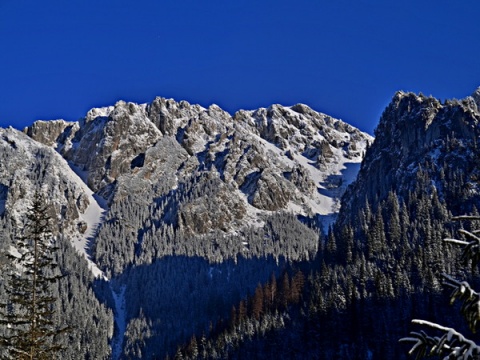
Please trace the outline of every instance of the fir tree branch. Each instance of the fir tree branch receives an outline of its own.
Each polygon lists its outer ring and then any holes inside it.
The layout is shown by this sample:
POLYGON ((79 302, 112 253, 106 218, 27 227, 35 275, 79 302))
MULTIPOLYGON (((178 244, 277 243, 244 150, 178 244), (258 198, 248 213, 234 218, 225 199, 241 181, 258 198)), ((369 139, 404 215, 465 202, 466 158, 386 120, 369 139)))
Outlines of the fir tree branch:
POLYGON ((452 328, 442 326, 436 323, 424 320, 414 319, 411 323, 422 326, 426 326, 443 333, 442 335, 433 337, 428 335, 423 331, 410 333, 410 337, 406 337, 399 340, 401 342, 405 342, 414 343, 409 351, 409 355, 416 354, 417 358, 421 358, 434 355, 441 356, 445 356, 445 358, 464 359, 477 359, 480 355, 480 347, 474 342, 466 338, 459 332, 452 328))

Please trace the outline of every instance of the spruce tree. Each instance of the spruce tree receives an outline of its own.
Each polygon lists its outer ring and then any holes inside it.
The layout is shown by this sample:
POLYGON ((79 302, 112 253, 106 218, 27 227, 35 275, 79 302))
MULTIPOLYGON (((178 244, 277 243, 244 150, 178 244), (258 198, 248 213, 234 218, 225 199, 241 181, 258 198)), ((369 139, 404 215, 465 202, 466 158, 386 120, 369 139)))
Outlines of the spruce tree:
POLYGON ((7 301, 0 304, 0 324, 7 330, 0 338, 0 344, 5 348, 9 358, 18 359, 34 359, 39 360, 56 358, 62 347, 56 343, 56 337, 67 330, 58 328, 53 320, 55 299, 50 286, 60 279, 53 256, 56 249, 52 233, 52 220, 49 215, 48 208, 41 194, 37 191, 26 214, 26 222, 17 239, 15 246, 17 252, 11 252, 7 254, 11 261, 10 269, 7 275, 7 301))

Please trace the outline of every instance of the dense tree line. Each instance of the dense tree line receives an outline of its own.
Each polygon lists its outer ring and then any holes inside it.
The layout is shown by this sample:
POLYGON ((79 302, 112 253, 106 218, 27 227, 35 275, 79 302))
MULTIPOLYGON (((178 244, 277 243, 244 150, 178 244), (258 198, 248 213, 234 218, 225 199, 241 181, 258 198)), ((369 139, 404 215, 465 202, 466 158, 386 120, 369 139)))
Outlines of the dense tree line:
POLYGON ((126 319, 127 328, 123 344, 123 354, 131 358, 152 358, 174 352, 178 344, 187 341, 192 334, 206 332, 211 321, 214 325, 219 319, 228 317, 231 306, 237 302, 259 283, 265 283, 272 272, 278 273, 288 262, 314 260, 319 244, 319 230, 302 224, 295 216, 287 213, 271 213, 259 224, 245 224, 242 230, 232 233, 219 230, 203 234, 192 234, 182 227, 177 216, 182 207, 201 198, 202 202, 214 201, 219 188, 217 178, 204 174, 194 176, 166 194, 155 196, 136 197, 133 193, 112 204, 99 231, 95 247, 95 256, 100 264, 112 278, 112 284, 125 285, 126 319))
MULTIPOLYGON (((294 216, 288 213, 275 212, 265 215, 264 224, 243 224, 235 234, 219 229, 202 233, 202 231, 191 232, 189 228, 181 227, 182 210, 199 199, 205 204, 207 213, 211 213, 213 208, 218 207, 217 197, 223 190, 219 178, 206 174, 197 174, 179 184, 178 188, 173 190, 160 190, 156 188, 155 192, 167 191, 161 196, 155 197, 146 189, 140 198, 131 192, 112 204, 99 231, 94 248, 94 255, 97 262, 108 274, 116 275, 122 272, 127 266, 149 264, 165 256, 201 256, 212 262, 219 262, 234 258, 239 254, 245 257, 282 256, 295 261, 314 258, 318 245, 319 230, 305 226, 294 216)), ((222 214, 215 214, 211 217, 219 218, 222 214)))
POLYGON ((232 306, 237 304, 249 294, 253 294, 257 284, 267 283, 273 272, 277 277, 288 264, 280 258, 277 262, 274 258, 250 259, 239 257, 237 261, 229 260, 219 264, 213 264, 199 257, 173 256, 164 258, 149 265, 137 266, 128 269, 119 277, 113 280, 126 285, 125 300, 128 305, 126 314, 127 330, 130 334, 139 334, 139 328, 147 335, 141 340, 138 336, 124 337, 124 354, 130 358, 154 358, 163 357, 168 353, 174 353, 178 345, 186 342, 195 334, 208 334, 211 326, 225 321, 231 313, 232 306))
MULTIPOLYGON (((414 319, 411 323, 424 329, 412 331, 408 337, 403 337, 400 341, 412 345, 408 355, 414 355, 418 359, 429 357, 456 359, 476 359, 480 357, 480 345, 452 327, 447 327, 436 322, 414 319)), ((443 285, 452 290, 450 297, 452 305, 457 301, 461 303, 460 311, 470 331, 475 333, 478 326, 480 310, 478 304, 480 297, 479 293, 473 289, 467 281, 457 279, 447 274, 442 274, 443 285)), ((462 258, 464 265, 471 266, 474 271, 478 270, 477 266, 480 258, 480 238, 477 236, 480 232, 477 225, 470 231, 463 228, 458 231, 461 238, 451 239, 447 237, 444 241, 460 247, 462 251, 462 258)), ((458 216, 451 220, 477 223, 479 216, 458 216)))
MULTIPOLYGON (((260 341, 272 333, 285 328, 285 324, 290 321, 290 316, 287 310, 298 309, 298 305, 302 299, 304 290, 305 278, 301 271, 297 270, 295 274, 291 275, 286 271, 277 279, 274 273, 264 285, 258 284, 254 292, 243 299, 237 305, 232 306, 229 317, 225 320, 218 321, 216 325, 210 328, 208 333, 197 334, 192 336, 186 345, 179 347, 172 358, 193 359, 249 358, 262 356, 262 349, 254 348, 260 341), (239 353, 238 349, 248 343, 251 348, 248 352, 239 353)), ((272 351, 269 355, 275 355, 272 351)))

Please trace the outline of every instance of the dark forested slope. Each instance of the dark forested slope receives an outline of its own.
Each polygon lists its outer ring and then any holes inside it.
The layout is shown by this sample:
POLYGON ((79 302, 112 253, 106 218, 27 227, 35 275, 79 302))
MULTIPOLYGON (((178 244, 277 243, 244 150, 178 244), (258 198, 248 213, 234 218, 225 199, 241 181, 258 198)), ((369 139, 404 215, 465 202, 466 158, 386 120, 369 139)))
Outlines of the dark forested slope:
POLYGON ((444 243, 441 239, 451 236, 458 225, 450 222, 450 216, 465 213, 477 214, 480 203, 479 174, 480 97, 478 91, 466 99, 441 102, 435 98, 400 92, 395 95, 383 114, 375 133, 375 141, 367 151, 356 181, 346 190, 338 218, 322 246, 307 281, 301 304, 290 307, 285 325, 264 336, 251 337, 230 354, 242 358, 241 354, 256 349, 258 357, 266 358, 273 353, 288 354, 287 358, 342 359, 404 359, 408 349, 398 343, 398 339, 409 333, 411 319, 417 317, 433 320, 440 318, 448 325, 463 329, 450 306, 441 283, 441 273, 448 273, 460 276, 461 268, 458 263, 458 250, 444 243))

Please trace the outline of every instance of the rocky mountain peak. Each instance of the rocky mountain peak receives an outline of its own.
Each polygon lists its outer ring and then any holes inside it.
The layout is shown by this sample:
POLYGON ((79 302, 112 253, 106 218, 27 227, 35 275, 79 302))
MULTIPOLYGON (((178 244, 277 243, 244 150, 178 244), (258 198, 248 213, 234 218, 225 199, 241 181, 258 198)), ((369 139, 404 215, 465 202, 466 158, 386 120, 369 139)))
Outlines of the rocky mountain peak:
POLYGON ((397 92, 383 113, 375 133, 376 137, 374 142, 367 152, 357 178, 345 195, 342 202, 342 216, 346 216, 355 209, 361 207, 367 199, 372 204, 385 199, 390 191, 394 191, 402 197, 408 196, 408 191, 415 188, 417 172, 427 172, 429 177, 439 182, 445 181, 445 174, 441 174, 436 171, 447 163, 452 175, 458 169, 468 177, 472 177, 471 189, 479 187, 475 180, 478 175, 472 164, 476 163, 475 152, 471 150, 476 148, 480 133, 480 113, 473 97, 457 100, 447 100, 442 103, 437 99, 411 93, 397 92))
POLYGON ((356 174, 367 145, 373 141, 372 137, 345 123, 300 104, 289 107, 276 104, 266 108, 239 111, 232 116, 215 104, 206 108, 186 102, 157 97, 149 105, 120 101, 113 106, 90 110, 84 118, 75 123, 57 122, 37 122, 25 130, 33 139, 56 149, 85 180, 91 189, 106 200, 111 210, 106 215, 106 225, 100 229, 96 257, 101 264, 111 266, 118 270, 132 261, 145 261, 141 249, 154 239, 158 231, 171 233, 172 229, 186 236, 203 236, 218 231, 224 234, 238 234, 250 228, 262 227, 269 216, 284 211, 300 216, 317 225, 329 225, 338 210, 340 197, 356 174), (113 260, 108 257, 109 246, 102 241, 111 231, 122 236, 117 240, 126 247, 133 246, 138 249, 123 260, 113 260), (142 226, 141 235, 132 236, 125 223, 117 221, 118 208, 128 213, 142 226))
POLYGON ((149 118, 164 135, 172 136, 176 136, 178 128, 184 127, 187 123, 187 119, 194 119, 200 113, 206 109, 198 105, 192 105, 185 101, 176 102, 175 100, 158 97, 154 99, 154 101, 146 106, 147 113, 149 118))
POLYGON ((87 123, 97 118, 101 118, 102 117, 107 118, 114 109, 114 106, 107 106, 109 107, 94 108, 90 109, 87 113, 85 118, 82 120, 87 123))
POLYGON ((80 121, 63 139, 59 139, 58 149, 63 156, 88 174, 87 178, 88 184, 93 190, 98 191, 106 187, 113 182, 122 174, 131 170, 132 162, 136 157, 142 154, 162 136, 161 132, 148 118, 145 106, 119 101, 112 107, 90 110, 85 118, 80 121))
POLYGON ((60 136, 65 133, 65 130, 69 127, 73 126, 73 123, 70 123, 64 120, 52 120, 48 121, 36 121, 31 127, 25 128, 24 132, 30 137, 35 140, 39 142, 49 146, 53 146, 57 144, 60 140, 60 136))
POLYGON ((478 87, 472 94, 471 96, 474 100, 477 106, 477 109, 480 109, 480 87, 478 87))

